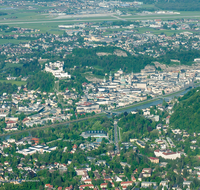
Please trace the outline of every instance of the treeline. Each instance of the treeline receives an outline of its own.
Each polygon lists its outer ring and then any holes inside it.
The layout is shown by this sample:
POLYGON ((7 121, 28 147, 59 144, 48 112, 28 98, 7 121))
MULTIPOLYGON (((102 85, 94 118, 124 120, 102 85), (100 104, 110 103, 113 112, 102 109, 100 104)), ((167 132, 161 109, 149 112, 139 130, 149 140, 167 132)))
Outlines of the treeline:
POLYGON ((6 15, 8 14, 4 12, 0 12, 0 16, 6 15))
POLYGON ((100 47, 102 48, 82 49, 74 49, 72 53, 64 60, 65 62, 65 68, 70 68, 78 65, 79 66, 93 66, 93 67, 97 66, 103 69, 104 73, 105 72, 115 71, 121 68, 123 71, 132 72, 130 71, 137 72, 138 72, 153 61, 153 58, 142 55, 134 56, 126 52, 129 56, 125 57, 115 55, 101 56, 100 57, 96 55, 97 52, 101 52, 112 53, 118 48, 110 47, 100 47))
POLYGON ((172 127, 176 128, 183 129, 190 133, 196 132, 200 132, 200 92, 200 88, 195 88, 190 91, 181 98, 177 99, 179 100, 179 103, 174 105, 174 112, 171 117, 170 120, 172 127))
POLYGON ((35 73, 40 71, 40 67, 41 67, 37 60, 32 60, 34 61, 24 63, 22 66, 23 67, 16 67, 8 68, 6 69, 7 73, 11 75, 11 76, 15 76, 17 77, 21 75, 22 76, 26 76, 30 74, 33 74, 35 71, 35 73))
POLYGON ((169 2, 160 3, 156 4, 156 7, 161 8, 159 9, 170 10, 185 11, 199 11, 200 9, 200 2, 198 1, 190 1, 188 0, 184 2, 185 1, 181 1, 181 2, 177 0, 175 2, 171 2, 167 3, 169 2))
MULTIPOLYGON (((1 30, 7 33, 10 32, 18 30, 16 29, 18 28, 11 27, 7 25, 1 25, 0 28, 1 30)), ((1 13, 0 11, 0 15, 1 17, 1 13)))
POLYGON ((111 22, 111 25, 118 25, 121 26, 119 25, 124 26, 129 26, 130 24, 139 25, 139 22, 133 21, 115 21, 111 22))
POLYGON ((36 73, 36 74, 29 77, 27 81, 27 88, 31 90, 36 90, 36 89, 47 92, 53 91, 54 85, 54 77, 51 73, 43 72, 39 71, 41 72, 36 73))
POLYGON ((158 59, 158 61, 160 61, 166 64, 170 64, 170 59, 175 59, 180 60, 181 64, 186 65, 192 65, 195 58, 199 58, 200 56, 200 51, 196 50, 191 50, 187 51, 170 51, 166 52, 166 54, 158 59))
POLYGON ((0 81, 0 95, 4 94, 2 93, 12 94, 17 92, 18 88, 16 84, 11 85, 13 84, 9 83, 2 82, 4 83, 1 83, 0 81))

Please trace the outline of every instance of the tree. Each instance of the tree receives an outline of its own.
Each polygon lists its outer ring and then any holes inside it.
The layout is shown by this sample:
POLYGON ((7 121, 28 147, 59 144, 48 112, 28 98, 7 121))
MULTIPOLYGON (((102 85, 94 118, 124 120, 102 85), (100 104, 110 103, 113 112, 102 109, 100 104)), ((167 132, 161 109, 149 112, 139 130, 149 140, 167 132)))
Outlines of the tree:
POLYGON ((53 91, 54 86, 54 82, 55 78, 54 77, 51 73, 43 72, 38 72, 38 73, 28 78, 27 83, 27 88, 30 89, 35 89, 33 90, 39 89, 43 92, 48 92, 53 91))
POLYGON ((18 115, 19 120, 21 120, 22 121, 26 116, 23 112, 18 115))
POLYGON ((163 25, 163 29, 168 29, 168 25, 166 23, 163 25))
POLYGON ((107 188, 110 189, 112 188, 112 185, 110 181, 108 181, 107 188))
POLYGON ((92 93, 92 89, 89 89, 88 94, 92 93))
POLYGON ((129 114, 125 111, 124 114, 125 117, 129 114))

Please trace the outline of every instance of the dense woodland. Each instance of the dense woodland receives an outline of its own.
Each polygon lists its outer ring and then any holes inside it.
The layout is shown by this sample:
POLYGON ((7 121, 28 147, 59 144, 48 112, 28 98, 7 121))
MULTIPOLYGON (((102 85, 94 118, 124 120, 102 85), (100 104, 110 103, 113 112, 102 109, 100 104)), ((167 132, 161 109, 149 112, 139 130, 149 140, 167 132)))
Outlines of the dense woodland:
POLYGON ((166 64, 170 64, 170 59, 175 59, 180 60, 181 64, 186 65, 192 65, 195 58, 196 58, 200 57, 200 51, 196 50, 192 50, 188 51, 171 51, 165 52, 167 53, 163 56, 157 59, 160 61, 166 64))
POLYGON ((18 87, 16 86, 18 85, 14 84, 12 85, 11 83, 7 83, 3 82, 2 84, 0 81, 0 95, 2 95, 4 93, 11 94, 17 92, 18 87))
POLYGON ((118 124, 121 129, 123 133, 124 141, 129 141, 130 138, 140 138, 143 134, 148 133, 150 133, 156 127, 156 123, 152 122, 151 120, 147 119, 139 114, 139 113, 135 114, 128 114, 127 116, 123 115, 125 116, 118 122, 118 124))
POLYGON ((126 52, 129 56, 125 57, 115 55, 101 56, 100 57, 95 53, 100 52, 112 53, 118 48, 110 47, 97 47, 99 48, 85 49, 74 49, 72 53, 64 60, 65 64, 65 68, 70 68, 76 66, 91 66, 95 67, 96 66, 103 70, 104 74, 105 72, 109 73, 111 71, 115 71, 121 68, 122 70, 126 72, 127 71, 140 72, 140 70, 144 68, 146 65, 150 64, 153 60, 151 57, 142 55, 134 56, 126 52))
POLYGON ((1 12, 0 11, 0 16, 5 15, 7 15, 7 13, 1 12))
POLYGON ((34 60, 30 62, 25 62, 21 67, 17 67, 7 68, 6 72, 7 70, 7 74, 8 73, 12 76, 17 76, 15 77, 22 76, 28 76, 29 74, 33 75, 35 73, 40 71, 41 69, 39 68, 41 68, 37 60, 34 60))
POLYGON ((200 92, 200 88, 196 88, 190 91, 181 98, 179 98, 179 100, 180 102, 174 106, 174 112, 171 117, 170 120, 171 125, 175 128, 184 129, 188 132, 190 133, 195 132, 200 132, 200 92))
POLYGON ((82 83, 86 82, 88 83, 87 79, 84 77, 79 73, 75 71, 74 73, 73 71, 73 75, 71 79, 69 80, 64 80, 64 79, 59 81, 59 90, 61 91, 65 91, 66 89, 67 88, 69 89, 67 90, 72 90, 73 87, 79 95, 83 95, 83 90, 82 83))
POLYGON ((31 90, 35 90, 37 89, 43 91, 49 92, 53 91, 54 85, 54 77, 51 73, 43 72, 39 72, 34 75, 30 76, 27 81, 27 88, 31 90))

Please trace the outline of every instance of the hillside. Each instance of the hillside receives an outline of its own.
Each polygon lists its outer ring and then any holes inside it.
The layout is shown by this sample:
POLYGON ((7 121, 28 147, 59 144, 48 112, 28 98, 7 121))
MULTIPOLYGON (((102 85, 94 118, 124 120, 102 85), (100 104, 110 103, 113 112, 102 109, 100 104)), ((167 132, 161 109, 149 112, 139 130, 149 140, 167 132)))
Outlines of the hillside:
POLYGON ((179 98, 179 103, 174 106, 174 112, 171 117, 170 120, 170 122, 173 128, 185 129, 187 131, 192 133, 193 132, 200 132, 200 87, 193 89, 186 94, 181 98, 179 98))
POLYGON ((120 50, 124 53, 123 54, 119 55, 119 48, 111 47, 96 47, 98 48, 84 49, 74 49, 72 53, 64 60, 65 64, 65 68, 71 68, 78 65, 79 66, 91 66, 95 68, 97 67, 100 69, 95 71, 97 73, 92 73, 104 76, 105 72, 109 73, 111 71, 116 71, 120 69, 120 68, 125 72, 138 72, 142 69, 147 65, 151 63, 154 59, 148 56, 140 55, 136 56, 132 55, 127 52, 120 50))
MULTIPOLYGON (((139 114, 139 113, 135 114, 128 114, 125 118, 125 116, 121 118, 119 122, 118 121, 118 125, 121 129, 121 133, 123 134, 123 141, 129 141, 130 138, 139 138, 144 134, 148 134, 156 127, 156 123, 151 121, 152 120, 147 119, 139 114)), ((150 135, 152 138, 153 133, 151 133, 150 135)))

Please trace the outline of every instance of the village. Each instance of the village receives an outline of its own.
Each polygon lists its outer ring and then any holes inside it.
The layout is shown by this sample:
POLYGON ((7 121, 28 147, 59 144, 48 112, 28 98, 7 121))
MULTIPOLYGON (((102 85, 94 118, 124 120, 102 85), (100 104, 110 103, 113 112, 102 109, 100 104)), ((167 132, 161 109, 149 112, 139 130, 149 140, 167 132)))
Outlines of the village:
MULTIPOLYGON (((200 143, 199 118, 200 54, 200 23, 198 12, 178 10, 162 10, 160 1, 151 2, 130 1, 86 1, 82 0, 50 1, 0 1, 0 136, 0 189, 68 190, 141 190, 187 190, 200 189, 200 143)), ((164 5, 169 5, 172 1, 166 1, 164 5)))

